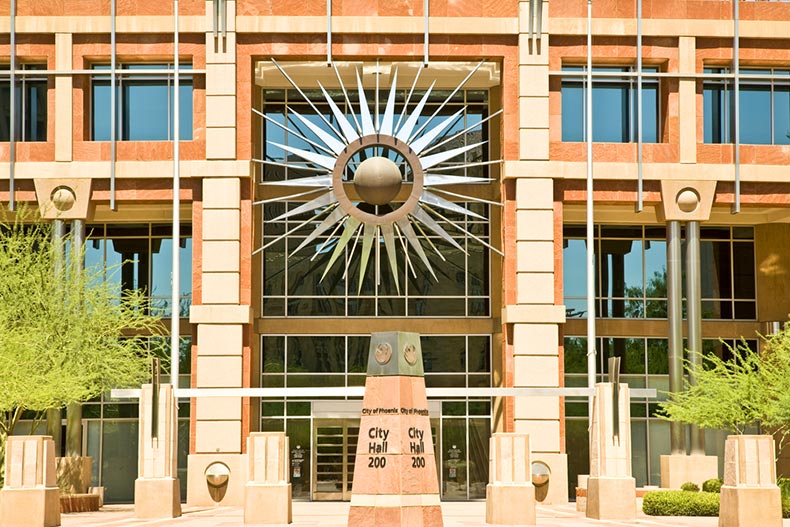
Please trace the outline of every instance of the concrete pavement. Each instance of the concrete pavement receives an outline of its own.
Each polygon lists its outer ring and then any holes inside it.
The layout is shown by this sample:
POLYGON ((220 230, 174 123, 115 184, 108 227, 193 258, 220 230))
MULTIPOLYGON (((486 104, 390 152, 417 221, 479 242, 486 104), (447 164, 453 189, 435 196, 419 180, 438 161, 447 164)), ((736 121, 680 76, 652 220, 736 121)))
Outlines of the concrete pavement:
MULTIPOLYGON (((98 512, 66 514, 61 516, 63 527, 196 527, 241 527, 243 523, 243 512, 241 508, 226 507, 195 509, 186 508, 182 517, 169 520, 135 520, 132 505, 109 505, 98 512)), ((562 506, 537 506, 537 525, 541 527, 573 527, 596 526, 619 527, 631 526, 650 527, 662 526, 683 527, 717 527, 718 517, 651 517, 640 514, 635 522, 603 521, 589 520, 575 510, 573 503, 562 506)), ((350 504, 341 502, 293 502, 293 527, 345 527, 350 504)), ((485 526, 485 502, 443 502, 444 527, 460 527, 485 526)), ((783 527, 790 527, 790 520, 784 520, 783 527)))

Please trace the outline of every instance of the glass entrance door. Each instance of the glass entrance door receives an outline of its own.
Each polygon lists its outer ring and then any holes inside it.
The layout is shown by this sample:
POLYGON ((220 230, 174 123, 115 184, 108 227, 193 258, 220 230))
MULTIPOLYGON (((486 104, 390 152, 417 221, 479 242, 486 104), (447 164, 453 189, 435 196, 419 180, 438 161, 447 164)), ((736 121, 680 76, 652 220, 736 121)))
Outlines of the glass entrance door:
POLYGON ((338 501, 347 501, 351 498, 354 464, 359 431, 359 419, 315 419, 313 427, 313 472, 312 499, 319 501, 333 500, 338 501))

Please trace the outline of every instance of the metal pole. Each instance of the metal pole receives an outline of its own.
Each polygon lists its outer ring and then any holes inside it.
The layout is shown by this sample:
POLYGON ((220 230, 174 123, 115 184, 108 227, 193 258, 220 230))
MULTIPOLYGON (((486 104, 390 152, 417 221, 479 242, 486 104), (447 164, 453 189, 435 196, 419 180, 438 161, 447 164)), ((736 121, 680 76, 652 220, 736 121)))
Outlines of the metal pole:
MULTIPOLYGON (((681 236, 681 227, 679 221, 674 220, 667 223, 667 277, 668 315, 669 333, 668 337, 669 357, 669 392, 674 393, 681 392, 683 375, 682 358, 683 354, 682 345, 683 336, 682 329, 681 236)), ((685 428, 681 423, 670 422, 670 446, 671 454, 685 454, 685 428)))
MULTIPOLYGON (((588 0, 587 7, 587 56, 586 99, 586 135, 587 157, 587 185, 586 208, 586 243, 587 304, 587 363, 588 387, 594 388, 596 383, 596 336, 595 321, 596 317, 595 300, 595 268, 593 194, 593 158, 592 139, 593 131, 592 120, 593 116, 592 105, 592 0, 588 0)), ((592 424, 593 395, 588 398, 588 418, 592 424)))
MULTIPOLYGON (((68 457, 78 457, 82 455, 82 407, 80 403, 75 403, 67 405, 66 422, 65 454, 68 457)), ((81 271, 84 267, 85 221, 78 219, 72 220, 71 230, 72 236, 71 240, 72 244, 72 265, 76 272, 81 271)))
POLYGON ((733 53, 734 91, 734 168, 735 172, 734 193, 734 201, 731 213, 735 214, 740 212, 741 191, 740 184, 740 113, 739 90, 740 86, 739 59, 739 0, 733 0, 734 6, 734 30, 733 53))
POLYGON ((637 0, 637 152, 638 174, 637 199, 637 204, 636 211, 640 213, 643 209, 643 107, 642 78, 642 0, 637 0))
MULTIPOLYGON (((61 282, 64 266, 64 248, 65 224, 63 220, 55 219, 52 225, 52 243, 55 254, 54 265, 54 279, 61 282)), ((55 454, 57 458, 61 455, 62 441, 62 408, 48 409, 46 416, 46 433, 53 438, 55 446, 55 454)))
POLYGON ((427 67, 429 62, 429 0, 424 0, 424 58, 423 62, 425 67, 427 67))
POLYGON ((174 67, 173 142, 173 200, 172 223, 172 269, 171 280, 172 286, 171 299, 171 383, 174 388, 178 387, 180 351, 180 336, 179 332, 180 316, 180 255, 179 251, 180 245, 180 132, 179 124, 180 116, 179 77, 179 41, 178 0, 174 0, 174 67))
MULTIPOLYGON (((690 361, 696 368, 701 366, 702 341, 701 324, 701 294, 700 243, 700 223, 696 221, 689 221, 686 227, 686 265, 688 340, 687 346, 690 351, 690 361)), ((705 455, 704 430, 696 426, 691 426, 691 454, 705 455)), ((693 385, 697 381, 693 376, 689 376, 689 383, 693 385)))
POLYGON ((116 199, 116 148, 117 136, 116 132, 117 104, 116 92, 117 80, 116 71, 117 67, 116 44, 116 0, 111 0, 111 82, 110 105, 111 106, 110 119, 110 207, 113 211, 117 210, 116 199))
POLYGON ((16 97, 15 93, 16 79, 15 75, 16 65, 16 34, 15 27, 16 5, 16 0, 11 0, 10 7, 10 83, 9 106, 9 192, 10 210, 15 210, 15 145, 16 97))
POLYGON ((327 65, 330 66, 333 60, 332 55, 332 0, 326 0, 327 24, 327 65))

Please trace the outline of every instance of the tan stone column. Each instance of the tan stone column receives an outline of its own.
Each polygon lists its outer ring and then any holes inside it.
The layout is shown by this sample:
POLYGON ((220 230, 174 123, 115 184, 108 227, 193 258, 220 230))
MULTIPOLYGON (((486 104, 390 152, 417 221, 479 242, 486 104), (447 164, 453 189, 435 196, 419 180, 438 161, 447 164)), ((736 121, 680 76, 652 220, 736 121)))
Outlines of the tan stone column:
MULTIPOLYGON (((194 388, 240 388, 244 386, 243 341, 244 325, 251 323, 251 306, 240 304, 240 191, 241 179, 237 177, 218 178, 203 178, 202 230, 199 242, 202 257, 200 305, 192 306, 189 320, 197 326, 197 356, 194 388)), ((194 451, 189 455, 187 501, 189 505, 214 505, 204 475, 207 466, 218 461, 228 466, 231 472, 227 491, 222 500, 223 505, 241 506, 244 500, 245 469, 241 454, 243 441, 241 397, 197 397, 195 401, 194 451)))
MULTIPOLYGON (((55 161, 72 161, 73 133, 73 106, 72 101, 73 79, 72 75, 57 75, 55 79, 55 161)), ((55 33, 55 50, 56 58, 55 69, 65 71, 72 70, 73 63, 72 44, 72 33, 55 33)))
MULTIPOLYGON (((549 2, 542 2, 540 13, 542 33, 538 33, 537 14, 530 11, 530 1, 519 2, 519 115, 520 161, 505 163, 504 177, 516 179, 516 257, 517 285, 516 304, 505 306, 502 321, 513 326, 514 372, 514 387, 561 387, 558 324, 564 322, 564 307, 555 305, 554 290, 555 279, 554 258, 555 241, 553 180, 549 177, 533 178, 523 176, 528 162, 549 160, 549 93, 548 16, 549 2), (533 34, 529 35, 531 17, 533 34)), ((567 503, 567 457, 564 453, 564 439, 561 435, 560 397, 515 397, 515 432, 530 434, 533 459, 543 461, 551 467, 552 476, 545 503, 567 503)))
MULTIPOLYGON (((227 177, 207 177, 202 180, 202 230, 198 244, 202 262, 200 279, 202 296, 190 312, 190 322, 197 325, 197 357, 193 383, 195 388, 240 388, 244 386, 243 335, 245 326, 251 322, 251 306, 241 303, 241 178, 248 174, 228 174, 227 177)), ((222 505, 240 506, 244 504, 245 463, 242 457, 243 434, 242 425, 242 398, 238 397, 195 398, 192 450, 188 462, 187 504, 197 506, 214 505, 205 476, 205 469, 214 462, 224 463, 230 469, 227 490, 221 500, 222 505)), ((236 156, 236 41, 235 27, 236 1, 229 0, 219 5, 225 7, 224 17, 214 15, 215 2, 205 1, 206 24, 206 160, 234 160, 236 156)))
POLYGON ((206 127, 206 159, 235 159, 236 155, 236 43, 235 22, 236 0, 228 0, 220 4, 225 6, 226 22, 224 36, 221 17, 217 19, 217 37, 215 38, 214 23, 214 0, 207 0, 206 5, 206 127))
POLYGON ((679 78, 679 123, 680 163, 696 163, 697 133, 697 115, 696 104, 697 100, 696 87, 696 80, 693 76, 696 72, 696 39, 692 36, 680 36, 678 45, 679 63, 679 72, 683 74, 690 74, 689 78, 679 78))

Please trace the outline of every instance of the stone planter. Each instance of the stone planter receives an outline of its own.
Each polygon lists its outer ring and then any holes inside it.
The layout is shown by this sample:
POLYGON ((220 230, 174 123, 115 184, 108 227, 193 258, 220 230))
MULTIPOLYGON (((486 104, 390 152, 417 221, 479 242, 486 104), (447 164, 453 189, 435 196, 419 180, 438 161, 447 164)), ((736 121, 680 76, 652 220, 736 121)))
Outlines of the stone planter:
POLYGON ((775 448, 773 436, 768 435, 732 435, 727 438, 725 445, 724 484, 721 489, 719 527, 782 527, 781 499, 780 490, 776 484, 775 448))

